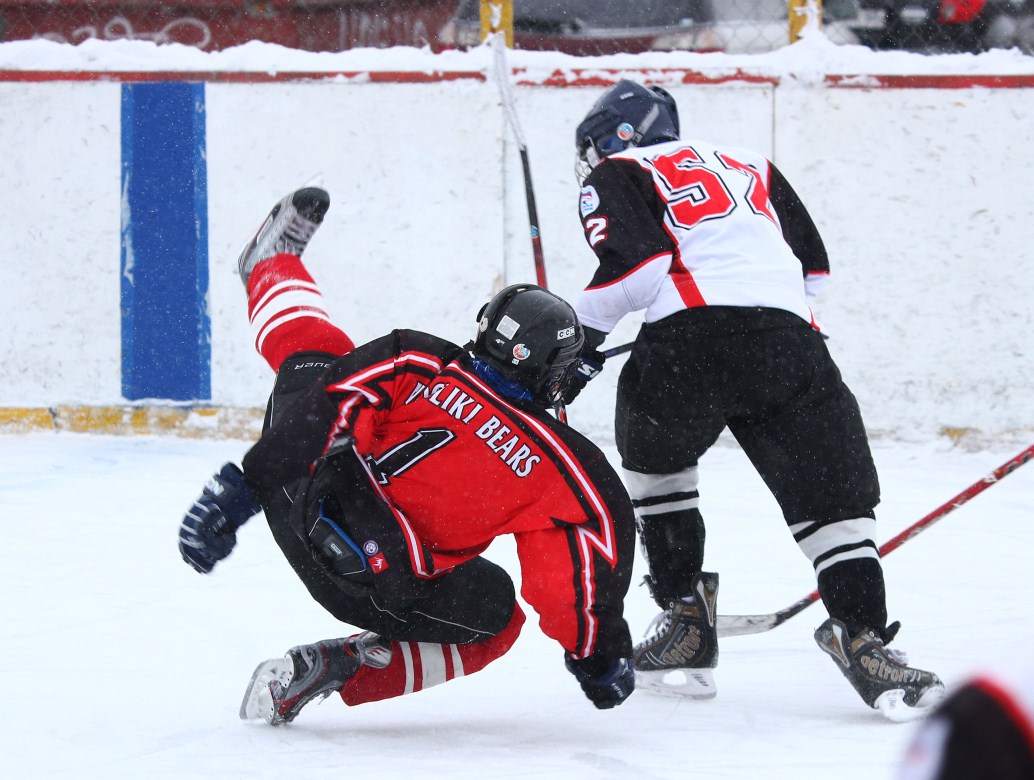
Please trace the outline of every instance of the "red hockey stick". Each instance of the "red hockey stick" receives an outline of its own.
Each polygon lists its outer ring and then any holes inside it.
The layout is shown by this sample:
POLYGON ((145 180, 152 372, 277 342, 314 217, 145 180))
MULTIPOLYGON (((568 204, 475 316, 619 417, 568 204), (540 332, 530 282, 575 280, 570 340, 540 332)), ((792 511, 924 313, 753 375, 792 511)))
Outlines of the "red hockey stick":
MULTIPOLYGON (((1034 457, 1034 444, 1020 453, 888 541, 879 548, 881 556, 888 554, 972 498, 990 487, 1034 457)), ((718 636, 723 637, 761 633, 775 628, 799 613, 819 599, 819 594, 816 590, 788 607, 771 614, 759 615, 717 616, 718 636)))

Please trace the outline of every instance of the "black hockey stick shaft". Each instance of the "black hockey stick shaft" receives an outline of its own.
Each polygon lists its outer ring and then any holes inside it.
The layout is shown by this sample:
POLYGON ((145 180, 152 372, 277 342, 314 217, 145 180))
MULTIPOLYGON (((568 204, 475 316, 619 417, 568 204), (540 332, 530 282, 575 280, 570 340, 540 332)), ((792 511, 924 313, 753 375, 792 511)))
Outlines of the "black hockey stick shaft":
POLYGON ((632 342, 605 350, 602 353, 605 358, 609 358, 631 351, 635 343, 632 342))
MULTIPOLYGON (((541 242, 541 235, 527 146, 516 110, 515 102, 510 81, 510 70, 506 60, 506 46, 504 36, 500 33, 496 33, 492 41, 494 47, 496 78, 507 117, 517 143, 521 161, 528 215, 531 243, 537 284, 544 289, 548 289, 544 255, 541 242)), ((557 417, 562 423, 567 423, 567 412, 563 401, 558 401, 554 406, 557 417)))
MULTIPOLYGON (((517 113, 510 80, 510 70, 506 60, 506 48, 504 36, 497 33, 491 42, 494 48, 496 77, 507 118, 518 145, 522 168, 529 221, 530 236, 537 284, 542 287, 548 289, 544 255, 541 240, 541 233, 527 147, 517 113)), ((608 358, 630 351, 633 345, 629 343, 603 352, 604 357, 608 358)), ((562 416, 566 419, 566 411, 562 416)))
POLYGON ((544 257, 541 241, 538 217, 534 190, 532 182, 528 152, 526 145, 522 143, 519 148, 523 172, 528 213, 531 242, 537 283, 541 287, 548 289, 544 257))
MULTIPOLYGON (((919 534, 941 519, 1034 458, 1034 445, 1032 445, 976 482, 883 544, 879 549, 881 557, 888 554, 919 534)), ((718 633, 720 637, 761 633, 775 628, 801 612, 821 597, 816 589, 795 603, 777 612, 765 615, 717 616, 718 633)))
POLYGON ((507 63, 505 37, 497 32, 491 42, 494 47, 496 78, 507 117, 518 146, 522 168, 529 222, 529 227, 537 284, 541 287, 548 289, 542 242, 527 145, 518 117, 510 79, 511 73, 507 63))

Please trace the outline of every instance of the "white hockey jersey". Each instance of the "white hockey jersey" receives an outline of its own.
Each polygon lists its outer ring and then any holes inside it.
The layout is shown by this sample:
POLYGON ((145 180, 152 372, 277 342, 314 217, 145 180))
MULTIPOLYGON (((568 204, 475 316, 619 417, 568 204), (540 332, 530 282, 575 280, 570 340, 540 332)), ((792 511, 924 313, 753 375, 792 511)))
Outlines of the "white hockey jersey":
POLYGON ((593 278, 574 306, 583 325, 607 333, 629 312, 645 309, 645 320, 652 323, 683 309, 705 306, 765 307, 787 310, 815 325, 805 291, 805 278, 819 279, 830 270, 824 245, 806 209, 782 175, 764 156, 750 150, 718 146, 702 140, 683 140, 630 149, 604 159, 584 182, 579 205, 585 236, 600 263, 593 278))

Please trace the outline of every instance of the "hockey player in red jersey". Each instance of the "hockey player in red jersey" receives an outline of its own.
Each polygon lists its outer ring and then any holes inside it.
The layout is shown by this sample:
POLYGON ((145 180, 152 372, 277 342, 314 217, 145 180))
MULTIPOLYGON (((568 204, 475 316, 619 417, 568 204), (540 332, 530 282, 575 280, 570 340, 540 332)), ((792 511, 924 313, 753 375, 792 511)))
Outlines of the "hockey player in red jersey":
POLYGON ((718 574, 704 571, 705 524, 699 509, 698 460, 728 427, 773 494, 796 541, 814 566, 820 594, 830 616, 814 634, 819 646, 830 655, 867 704, 888 712, 927 708, 944 694, 937 675, 907 666, 901 654, 887 648, 900 624, 888 624, 883 573, 875 537, 879 485, 857 401, 844 383, 813 318, 808 299, 829 273, 827 253, 812 219, 784 176, 762 154, 699 140, 680 140, 677 106, 668 91, 622 80, 599 99, 575 132, 582 184, 579 208, 585 235, 599 265, 574 307, 586 332, 585 370, 566 395, 569 402, 603 362, 598 348, 623 315, 645 309, 645 320, 617 385, 616 440, 650 572, 648 584, 661 610, 654 633, 633 651, 639 686, 704 699, 715 695, 713 672, 719 655, 715 620, 718 574))
POLYGON ((424 332, 400 329, 358 347, 329 320, 318 288, 299 258, 330 206, 324 190, 308 186, 281 200, 239 259, 256 347, 276 373, 262 436, 243 458, 242 468, 226 463, 184 518, 179 545, 183 559, 205 574, 232 551, 238 527, 262 509, 277 544, 314 599, 339 621, 364 630, 351 636, 298 646, 256 668, 241 706, 242 719, 263 718, 274 726, 293 720, 307 702, 338 692, 348 706, 398 696, 476 672, 509 650, 525 619, 506 571, 480 555, 495 537, 512 533, 521 565, 523 598, 539 613, 541 629, 563 647, 565 664, 598 709, 617 706, 632 692, 631 641, 622 611, 634 554, 635 515, 621 481, 598 448, 546 412, 561 400, 583 345, 582 330, 570 305, 535 285, 515 285, 502 290, 478 313, 476 338, 464 348, 424 332))
POLYGON ((933 712, 913 736, 895 780, 1030 780, 1034 775, 1034 669, 1025 661, 978 673, 962 683, 933 712))

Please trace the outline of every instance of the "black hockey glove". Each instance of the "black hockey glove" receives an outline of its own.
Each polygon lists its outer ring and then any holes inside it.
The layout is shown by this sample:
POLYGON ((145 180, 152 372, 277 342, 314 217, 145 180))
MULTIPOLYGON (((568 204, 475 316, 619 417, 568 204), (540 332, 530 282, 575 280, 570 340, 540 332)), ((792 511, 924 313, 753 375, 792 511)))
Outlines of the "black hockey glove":
POLYGON ((573 402, 587 383, 601 372, 606 358, 602 353, 595 349, 586 348, 580 356, 578 368, 571 379, 563 397, 564 404, 569 404, 573 402))
POLYGON ((565 667, 575 676, 587 698, 599 709, 609 709, 619 705, 633 693, 635 685, 635 676, 630 659, 621 658, 606 658, 593 656, 579 660, 572 659, 565 653, 565 667))
POLYGON ((217 562, 228 556, 236 544, 236 531, 249 519, 261 510, 252 490, 245 482, 240 468, 232 463, 226 463, 205 487, 202 494, 184 516, 179 533, 179 549, 184 560, 200 573, 206 574, 211 572, 217 562))

